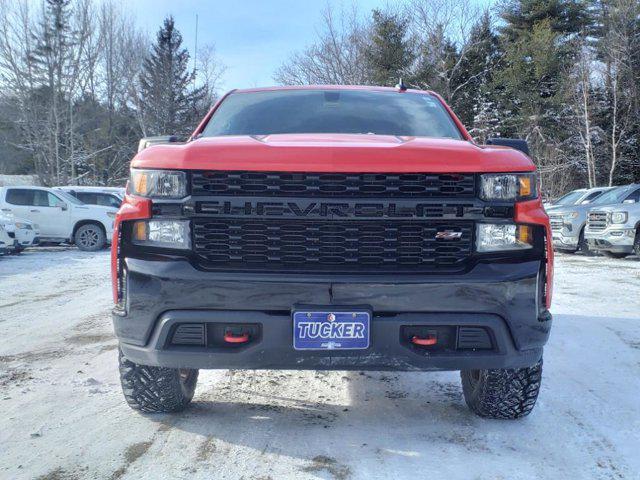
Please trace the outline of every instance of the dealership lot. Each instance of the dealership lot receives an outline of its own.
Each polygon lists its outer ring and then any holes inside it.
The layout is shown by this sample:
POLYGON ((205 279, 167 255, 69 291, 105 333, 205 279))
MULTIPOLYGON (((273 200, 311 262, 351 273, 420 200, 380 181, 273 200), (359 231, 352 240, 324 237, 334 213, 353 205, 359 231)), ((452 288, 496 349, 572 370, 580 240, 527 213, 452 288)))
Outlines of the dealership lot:
POLYGON ((193 404, 184 414, 144 416, 129 409, 122 398, 117 371, 117 349, 108 313, 111 305, 108 252, 89 253, 63 247, 29 250, 21 256, 0 258, 0 325, 4 342, 0 346, 0 478, 20 479, 149 478, 322 478, 327 479, 417 477, 460 479, 535 479, 539 478, 640 479, 640 403, 640 260, 558 255, 554 308, 555 324, 545 357, 545 374, 539 403, 531 416, 521 421, 490 421, 477 418, 464 407, 458 373, 388 373, 265 371, 203 371, 193 404))

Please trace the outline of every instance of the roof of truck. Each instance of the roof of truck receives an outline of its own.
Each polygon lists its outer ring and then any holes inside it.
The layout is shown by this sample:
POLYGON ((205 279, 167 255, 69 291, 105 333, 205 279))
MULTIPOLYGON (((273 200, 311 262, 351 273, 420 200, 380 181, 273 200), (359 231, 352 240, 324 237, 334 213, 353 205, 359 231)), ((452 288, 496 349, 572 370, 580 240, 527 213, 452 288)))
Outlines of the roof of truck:
POLYGON ((351 90, 374 91, 380 91, 404 93, 406 92, 424 94, 435 95, 435 92, 429 90, 409 89, 401 90, 396 87, 375 86, 357 85, 325 85, 320 84, 316 85, 303 85, 281 86, 275 86, 259 87, 243 89, 234 89, 229 93, 248 93, 266 91, 289 90, 351 90))

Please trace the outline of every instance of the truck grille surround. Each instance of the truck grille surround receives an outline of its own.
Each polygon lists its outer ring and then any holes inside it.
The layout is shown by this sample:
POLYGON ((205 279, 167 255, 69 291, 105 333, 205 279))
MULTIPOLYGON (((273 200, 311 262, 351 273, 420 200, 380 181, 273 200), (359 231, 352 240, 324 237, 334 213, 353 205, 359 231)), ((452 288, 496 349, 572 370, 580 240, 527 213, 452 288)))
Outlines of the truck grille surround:
POLYGON ((211 270, 281 272, 374 273, 389 273, 458 272, 464 270, 473 253, 475 221, 463 218, 465 209, 475 205, 476 179, 474 174, 352 174, 316 173, 197 171, 191 173, 191 193, 195 207, 192 222, 195 259, 200 268, 211 270), (334 206, 342 202, 350 208, 340 213, 329 209, 320 214, 320 207, 325 201, 334 206), (384 210, 358 216, 356 204, 370 208, 372 204, 384 210), (412 208, 421 204, 421 214, 409 215, 394 209, 412 208), (256 205, 262 201, 271 209, 269 214, 258 215, 256 205), (234 206, 222 208, 225 203, 234 206))
POLYGON ((591 231, 602 231, 606 229, 608 224, 608 216, 606 212, 594 211, 596 212, 590 212, 588 216, 587 229, 591 231))
POLYGON ((191 191, 193 196, 210 195, 274 196, 317 197, 332 197, 336 196, 368 198, 373 197, 392 198, 448 197, 467 198, 475 196, 475 178, 473 174, 400 174, 366 173, 347 174, 337 173, 295 173, 273 172, 254 172, 240 171, 234 172, 214 171, 210 172, 196 171, 191 175, 191 191))

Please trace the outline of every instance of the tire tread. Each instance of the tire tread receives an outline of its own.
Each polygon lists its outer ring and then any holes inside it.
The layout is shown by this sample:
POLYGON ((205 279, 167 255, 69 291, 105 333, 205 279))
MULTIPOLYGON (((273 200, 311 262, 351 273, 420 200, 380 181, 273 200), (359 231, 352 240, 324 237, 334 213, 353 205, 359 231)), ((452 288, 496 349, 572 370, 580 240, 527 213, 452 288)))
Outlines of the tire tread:
POLYGON ((542 374, 542 359, 535 365, 530 367, 517 369, 504 369, 484 370, 480 371, 480 380, 474 385, 470 379, 470 371, 461 372, 463 391, 466 403, 473 412, 482 417, 497 419, 516 419, 528 415, 534 408, 540 391, 542 374))

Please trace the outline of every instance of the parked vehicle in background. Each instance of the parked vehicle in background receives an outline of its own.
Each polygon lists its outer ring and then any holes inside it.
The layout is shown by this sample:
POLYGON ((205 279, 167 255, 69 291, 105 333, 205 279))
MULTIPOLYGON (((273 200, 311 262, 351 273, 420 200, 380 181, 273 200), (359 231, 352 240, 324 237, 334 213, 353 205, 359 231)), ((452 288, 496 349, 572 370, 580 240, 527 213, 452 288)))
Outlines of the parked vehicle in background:
POLYGON ((13 246, 14 240, 7 233, 2 225, 0 225, 0 255, 5 255, 9 253, 9 249, 12 244, 13 246))
POLYGON ((550 213, 555 210, 570 206, 591 203, 594 201, 605 192, 610 190, 615 187, 596 187, 589 189, 577 189, 566 194, 553 202, 547 203, 544 206, 546 211, 550 213))
POLYGON ((0 224, 11 238, 13 239, 13 248, 11 249, 11 253, 19 253, 26 248, 32 246, 39 244, 39 233, 37 225, 28 220, 2 214, 0 214, 0 224))
POLYGON ((107 206, 117 208, 121 205, 125 195, 125 189, 117 187, 74 186, 65 186, 61 187, 55 187, 55 189, 64 191, 86 204, 107 206))
POLYGON ((223 98, 186 144, 169 143, 142 149, 132 161, 128 194, 117 216, 112 257, 115 333, 119 340, 121 383, 129 406, 149 413, 183 410, 193 397, 200 368, 352 370, 460 370, 464 397, 472 412, 489 418, 519 418, 531 412, 540 389, 543 348, 550 334, 553 260, 549 222, 538 193, 536 168, 522 139, 490 139, 487 145, 477 145, 441 98, 432 92, 374 87, 315 86, 236 90, 223 98))
POLYGON ((76 198, 63 191, 42 187, 0 187, 0 208, 1 212, 30 220, 38 225, 40 233, 40 241, 57 243, 68 242, 74 243, 82 250, 92 251, 101 249, 110 241, 113 228, 113 221, 118 208, 93 205, 86 205, 76 198))
POLYGON ((640 183, 624 187, 623 198, 617 204, 604 207, 597 207, 590 210, 585 234, 590 249, 614 258, 623 258, 631 254, 640 255, 640 183))
POLYGON ((610 202, 605 196, 620 187, 600 187, 591 189, 584 189, 572 192, 561 198, 562 203, 548 209, 553 237, 553 245, 556 250, 573 253, 577 251, 589 253, 589 246, 585 239, 584 232, 588 212, 593 205, 599 204, 603 201, 610 202))

